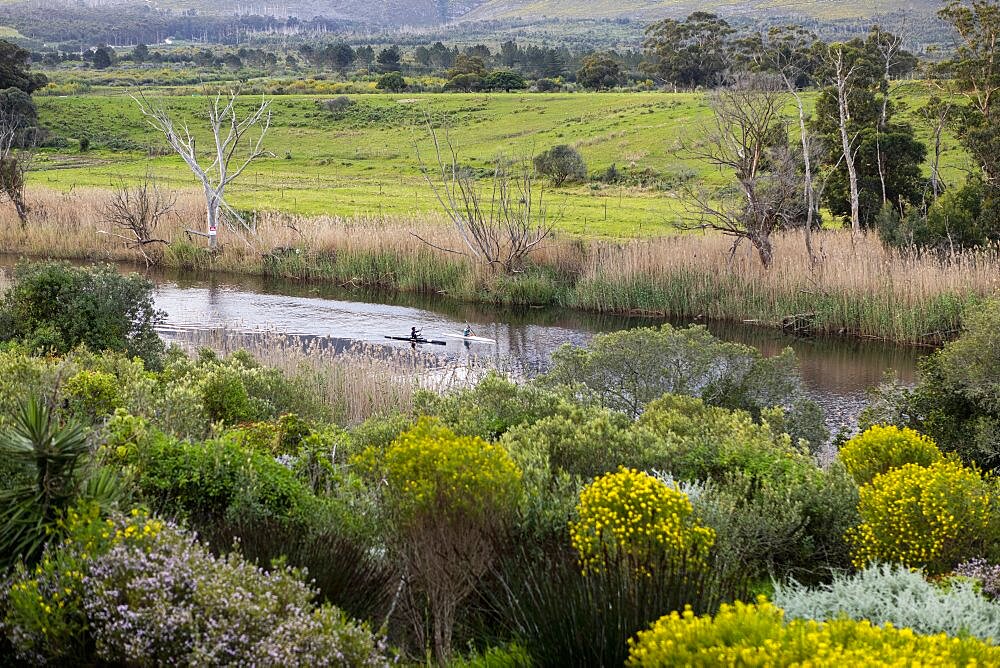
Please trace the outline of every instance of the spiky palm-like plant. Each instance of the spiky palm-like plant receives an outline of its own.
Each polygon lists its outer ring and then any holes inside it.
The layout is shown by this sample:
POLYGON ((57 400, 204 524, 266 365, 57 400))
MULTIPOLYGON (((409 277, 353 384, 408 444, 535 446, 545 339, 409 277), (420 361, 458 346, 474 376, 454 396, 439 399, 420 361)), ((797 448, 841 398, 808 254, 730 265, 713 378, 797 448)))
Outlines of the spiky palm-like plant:
POLYGON ((90 450, 87 434, 83 427, 74 423, 62 424, 45 403, 37 398, 31 398, 22 408, 13 426, 0 435, 0 455, 19 465, 31 475, 31 481, 0 491, 0 571, 8 568, 20 559, 30 563, 42 553, 47 537, 47 528, 53 527, 61 512, 74 502, 80 490, 82 472, 90 450))

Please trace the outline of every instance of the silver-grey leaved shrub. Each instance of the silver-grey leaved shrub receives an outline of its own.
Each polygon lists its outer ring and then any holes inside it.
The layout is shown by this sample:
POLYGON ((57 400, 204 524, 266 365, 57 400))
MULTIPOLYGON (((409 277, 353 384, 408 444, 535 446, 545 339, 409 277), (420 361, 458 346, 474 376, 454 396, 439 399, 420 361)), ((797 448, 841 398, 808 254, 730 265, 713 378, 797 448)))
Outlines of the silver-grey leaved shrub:
POLYGON ((836 575, 830 584, 812 588, 793 582, 775 585, 774 603, 785 611, 786 618, 826 620, 844 616, 857 620, 866 619, 879 626, 889 623, 898 628, 910 628, 921 634, 971 635, 984 640, 1000 640, 1000 606, 981 595, 972 581, 955 579, 942 586, 927 581, 921 572, 908 570, 895 565, 875 564, 853 575, 836 575))

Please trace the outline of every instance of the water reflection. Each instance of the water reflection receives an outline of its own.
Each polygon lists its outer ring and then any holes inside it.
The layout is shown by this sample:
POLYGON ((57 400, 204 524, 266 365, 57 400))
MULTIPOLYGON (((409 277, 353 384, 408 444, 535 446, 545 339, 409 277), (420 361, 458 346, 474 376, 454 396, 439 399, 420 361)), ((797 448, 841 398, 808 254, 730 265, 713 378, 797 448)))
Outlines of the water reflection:
MULTIPOLYGON (((267 331, 311 337, 325 337, 345 343, 358 342, 408 348, 408 343, 385 340, 386 335, 406 336, 413 325, 433 337, 447 331, 458 332, 468 322, 479 335, 497 339, 498 346, 468 345, 454 341, 445 346, 427 346, 425 352, 456 358, 493 356, 505 365, 531 372, 545 367, 553 351, 562 344, 585 345, 594 334, 662 323, 663 319, 618 316, 561 309, 503 308, 457 302, 429 295, 387 294, 354 289, 348 290, 329 284, 261 277, 158 271, 150 275, 156 284, 156 305, 167 313, 165 336, 197 340, 198 333, 223 328, 235 334, 267 331)), ((917 361, 928 350, 869 341, 826 337, 799 339, 768 328, 736 323, 705 322, 710 331, 719 338, 753 345, 769 356, 791 346, 800 360, 803 378, 810 393, 827 406, 857 407, 866 389, 880 382, 887 371, 893 371, 905 382, 914 382, 917 361)), ((0 256, 0 268, 13 266, 13 259, 0 256)))

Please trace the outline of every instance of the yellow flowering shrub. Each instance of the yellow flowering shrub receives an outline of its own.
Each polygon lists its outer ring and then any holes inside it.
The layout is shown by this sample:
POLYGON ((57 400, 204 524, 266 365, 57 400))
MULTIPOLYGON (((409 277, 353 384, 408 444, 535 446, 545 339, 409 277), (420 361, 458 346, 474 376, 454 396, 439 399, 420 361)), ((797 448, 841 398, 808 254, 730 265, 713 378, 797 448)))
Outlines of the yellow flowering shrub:
POLYGON ((486 573, 493 561, 497 544, 501 542, 522 496, 522 472, 504 448, 473 436, 460 436, 433 419, 421 418, 414 427, 399 435, 385 451, 381 467, 386 483, 386 504, 393 526, 392 541, 402 557, 412 591, 426 600, 427 625, 433 628, 434 655, 442 664, 449 658, 456 612, 466 597, 473 593, 477 581, 486 573))
POLYGON ((798 619, 785 623, 782 611, 761 596, 756 604, 723 605, 715 616, 695 616, 689 607, 682 613, 674 612, 662 618, 630 640, 629 666, 648 668, 675 666, 766 666, 770 667, 803 666, 841 668, 845 666, 940 666, 999 665, 1000 648, 972 638, 956 638, 941 634, 931 636, 919 635, 909 629, 897 629, 890 624, 880 627, 865 621, 842 619, 825 622, 798 619))
POLYGON ((686 559, 703 563, 715 539, 715 530, 699 525, 692 516, 692 506, 688 496, 647 474, 633 469, 622 468, 598 478, 581 491, 577 508, 578 520, 570 524, 571 542, 579 555, 585 571, 602 569, 606 557, 624 558, 640 570, 646 564, 664 558, 686 559))
POLYGON ((907 464, 879 476, 860 490, 859 503, 860 525, 848 530, 846 537, 851 547, 853 563, 860 568, 872 562, 888 562, 923 568, 932 573, 946 572, 964 559, 974 555, 976 541, 982 538, 990 522, 991 501, 988 489, 978 472, 953 461, 942 461, 926 467, 915 464, 907 464))
POLYGON ((389 501, 396 516, 404 523, 428 513, 441 517, 442 513, 472 517, 499 513, 504 514, 516 507, 521 495, 521 470, 502 446, 489 443, 477 437, 459 436, 443 425, 429 418, 421 418, 415 426, 398 436, 384 454, 384 474, 389 486, 389 501))
POLYGON ((891 425, 875 425, 846 442, 840 450, 838 457, 859 486, 870 482, 877 476, 909 463, 927 466, 939 461, 944 457, 932 439, 910 428, 901 428, 891 425))

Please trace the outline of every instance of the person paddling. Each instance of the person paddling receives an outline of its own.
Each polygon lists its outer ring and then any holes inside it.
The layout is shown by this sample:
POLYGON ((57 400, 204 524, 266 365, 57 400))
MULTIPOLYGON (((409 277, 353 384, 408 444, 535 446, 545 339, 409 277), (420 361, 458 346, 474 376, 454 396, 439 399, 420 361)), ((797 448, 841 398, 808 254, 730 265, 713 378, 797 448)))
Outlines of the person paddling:
POLYGON ((463 331, 463 336, 468 337, 476 334, 473 331, 468 323, 467 323, 463 331))
POLYGON ((411 328, 410 338, 414 341, 417 341, 420 337, 422 330, 415 327, 415 326, 411 328))

